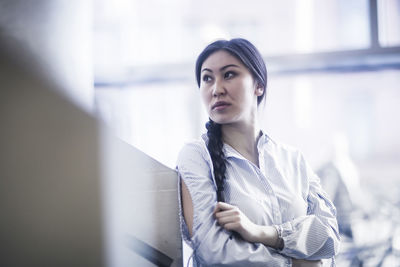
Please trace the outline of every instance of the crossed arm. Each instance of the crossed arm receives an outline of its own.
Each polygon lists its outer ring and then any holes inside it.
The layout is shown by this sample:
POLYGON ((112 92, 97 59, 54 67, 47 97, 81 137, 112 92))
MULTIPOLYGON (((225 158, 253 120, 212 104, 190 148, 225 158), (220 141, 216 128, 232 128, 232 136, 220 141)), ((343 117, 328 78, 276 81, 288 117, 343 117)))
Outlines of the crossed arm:
MULTIPOLYGON (((222 202, 218 202, 214 210, 213 215, 218 224, 224 229, 238 233, 245 241, 252 243, 260 243, 271 248, 278 249, 281 243, 276 229, 274 226, 264 225, 257 225, 250 221, 244 213, 240 211, 240 209, 227 203, 222 202)), ((192 228, 193 230, 193 203, 189 191, 183 181, 181 179, 183 215, 190 235, 193 235, 192 228)), ((299 267, 311 267, 322 266, 321 260, 310 261, 310 260, 297 259, 291 258, 292 266, 299 267)))

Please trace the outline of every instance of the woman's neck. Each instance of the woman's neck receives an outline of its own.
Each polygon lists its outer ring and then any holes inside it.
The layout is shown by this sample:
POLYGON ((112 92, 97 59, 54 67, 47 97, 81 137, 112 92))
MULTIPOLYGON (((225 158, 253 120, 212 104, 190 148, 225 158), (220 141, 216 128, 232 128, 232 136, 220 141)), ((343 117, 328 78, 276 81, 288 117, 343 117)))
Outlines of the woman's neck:
POLYGON ((258 166, 258 154, 257 143, 260 136, 260 129, 256 120, 255 119, 254 123, 244 124, 238 124, 240 123, 232 124, 222 124, 222 135, 223 141, 232 147, 248 160, 252 162, 258 166))

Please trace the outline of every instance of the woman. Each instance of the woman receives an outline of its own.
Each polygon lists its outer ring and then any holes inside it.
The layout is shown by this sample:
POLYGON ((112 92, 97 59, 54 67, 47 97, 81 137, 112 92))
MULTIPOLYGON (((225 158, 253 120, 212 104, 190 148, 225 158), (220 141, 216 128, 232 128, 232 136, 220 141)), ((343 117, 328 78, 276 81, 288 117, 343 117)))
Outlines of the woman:
POLYGON ((207 46, 199 56, 196 63, 196 76, 202 99, 210 119, 206 125, 207 134, 202 136, 202 140, 186 144, 181 151, 178 160, 177 167, 181 180, 181 202, 182 206, 181 223, 183 237, 193 248, 195 266, 322 266, 322 259, 328 259, 332 266, 339 247, 339 235, 337 225, 335 208, 321 188, 318 178, 312 171, 298 151, 275 141, 259 129, 257 109, 266 94, 267 77, 265 64, 257 49, 245 39, 233 39, 229 41, 217 41, 207 46))

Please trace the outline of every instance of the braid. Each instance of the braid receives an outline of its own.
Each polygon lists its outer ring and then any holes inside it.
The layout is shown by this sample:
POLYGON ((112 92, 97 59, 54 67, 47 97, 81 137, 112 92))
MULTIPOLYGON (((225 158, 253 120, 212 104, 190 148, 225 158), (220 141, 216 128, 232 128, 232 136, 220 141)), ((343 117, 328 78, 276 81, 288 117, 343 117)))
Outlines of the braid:
POLYGON ((224 188, 226 165, 226 159, 223 150, 222 151, 223 145, 222 136, 221 125, 216 123, 210 119, 206 124, 207 131, 208 141, 207 147, 211 157, 213 165, 214 172, 214 176, 216 181, 217 187, 217 201, 225 202, 224 193, 224 188))

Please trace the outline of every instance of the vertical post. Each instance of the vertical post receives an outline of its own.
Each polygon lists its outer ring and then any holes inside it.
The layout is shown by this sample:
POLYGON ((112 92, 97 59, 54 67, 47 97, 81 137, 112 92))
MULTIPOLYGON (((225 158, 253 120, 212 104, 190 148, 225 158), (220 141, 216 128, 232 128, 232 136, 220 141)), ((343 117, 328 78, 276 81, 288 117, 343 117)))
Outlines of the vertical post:
POLYGON ((372 49, 376 49, 380 48, 379 40, 378 23, 378 13, 377 0, 369 0, 369 11, 370 31, 370 48, 372 49))

